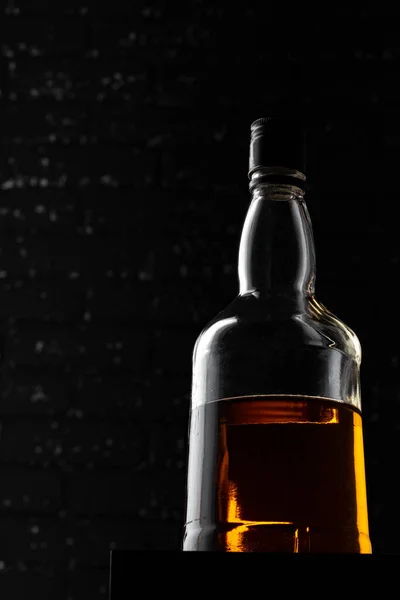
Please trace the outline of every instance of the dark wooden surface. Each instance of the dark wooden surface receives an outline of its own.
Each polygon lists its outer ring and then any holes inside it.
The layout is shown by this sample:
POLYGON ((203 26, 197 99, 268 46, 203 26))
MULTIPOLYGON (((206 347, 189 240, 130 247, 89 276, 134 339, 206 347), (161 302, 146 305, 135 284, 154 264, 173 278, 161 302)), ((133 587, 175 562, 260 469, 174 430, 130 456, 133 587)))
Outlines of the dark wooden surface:
POLYGON ((185 553, 181 552, 145 552, 116 550, 111 552, 109 600, 128 600, 135 597, 139 588, 148 594, 173 595, 178 598, 187 598, 189 588, 197 596, 223 595, 237 597, 242 597, 250 591, 274 589, 285 595, 306 590, 309 597, 331 597, 334 593, 341 594, 345 589, 347 593, 368 594, 379 578, 382 582, 382 587, 387 594, 396 585, 397 573, 400 563, 400 554, 354 555, 262 554, 185 553))

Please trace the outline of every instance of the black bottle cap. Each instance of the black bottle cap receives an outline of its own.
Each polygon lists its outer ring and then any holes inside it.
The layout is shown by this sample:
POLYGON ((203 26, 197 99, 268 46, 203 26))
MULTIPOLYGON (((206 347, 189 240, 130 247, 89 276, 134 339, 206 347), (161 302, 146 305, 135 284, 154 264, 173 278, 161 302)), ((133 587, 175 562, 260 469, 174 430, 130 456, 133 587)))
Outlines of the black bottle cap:
POLYGON ((296 170, 305 173, 305 126, 303 120, 297 117, 274 116, 257 119, 251 125, 250 153, 249 162, 249 177, 256 170, 262 167, 283 167, 296 170))

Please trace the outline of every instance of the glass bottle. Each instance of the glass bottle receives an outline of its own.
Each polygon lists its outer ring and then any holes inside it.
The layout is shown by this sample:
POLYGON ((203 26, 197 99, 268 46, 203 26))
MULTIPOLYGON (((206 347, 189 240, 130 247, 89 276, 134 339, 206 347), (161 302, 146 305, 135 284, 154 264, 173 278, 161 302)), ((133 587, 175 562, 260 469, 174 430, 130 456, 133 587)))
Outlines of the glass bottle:
POLYGON ((303 126, 293 119, 263 118, 251 124, 249 173, 251 200, 241 235, 238 267, 240 288, 238 296, 206 326, 197 339, 194 350, 187 486, 187 509, 183 550, 188 551, 263 552, 370 553, 359 377, 361 348, 355 333, 315 298, 315 252, 311 222, 305 202, 304 133, 303 126))

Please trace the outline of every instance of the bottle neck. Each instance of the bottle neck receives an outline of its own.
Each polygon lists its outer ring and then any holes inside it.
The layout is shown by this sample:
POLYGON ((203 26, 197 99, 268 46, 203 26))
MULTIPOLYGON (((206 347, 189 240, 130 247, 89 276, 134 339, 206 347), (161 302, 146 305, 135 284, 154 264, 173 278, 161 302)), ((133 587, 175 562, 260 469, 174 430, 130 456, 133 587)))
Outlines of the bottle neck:
POLYGON ((261 295, 303 298, 314 293, 315 269, 315 252, 311 221, 304 199, 304 192, 294 177, 289 182, 287 177, 280 178, 275 175, 274 179, 266 177, 252 177, 250 184, 252 199, 245 221, 242 233, 239 252, 239 278, 241 295, 257 292, 261 295))

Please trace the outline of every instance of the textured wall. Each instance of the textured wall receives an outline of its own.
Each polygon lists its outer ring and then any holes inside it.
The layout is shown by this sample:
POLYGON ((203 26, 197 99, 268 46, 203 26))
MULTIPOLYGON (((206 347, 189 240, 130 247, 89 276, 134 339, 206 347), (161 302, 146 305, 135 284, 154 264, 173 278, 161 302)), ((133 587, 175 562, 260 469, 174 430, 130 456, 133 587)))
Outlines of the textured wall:
POLYGON ((319 115, 310 137, 308 202, 315 233, 318 262, 317 292, 320 300, 358 332, 364 351, 362 376, 367 467, 372 538, 376 552, 395 552, 400 525, 392 516, 400 501, 395 479, 400 448, 399 348, 395 337, 399 264, 397 206, 400 135, 398 75, 400 51, 396 19, 376 12, 296 15, 289 21, 266 4, 215 8, 211 2, 172 3, 119 0, 102 4, 93 0, 3 0, 1 4, 0 197, 1 438, 0 443, 0 593, 8 598, 88 600, 106 598, 110 548, 179 549, 183 522, 187 422, 192 346, 201 327, 237 293, 236 264, 240 232, 248 202, 246 174, 249 124, 277 105, 300 105, 319 115))

